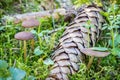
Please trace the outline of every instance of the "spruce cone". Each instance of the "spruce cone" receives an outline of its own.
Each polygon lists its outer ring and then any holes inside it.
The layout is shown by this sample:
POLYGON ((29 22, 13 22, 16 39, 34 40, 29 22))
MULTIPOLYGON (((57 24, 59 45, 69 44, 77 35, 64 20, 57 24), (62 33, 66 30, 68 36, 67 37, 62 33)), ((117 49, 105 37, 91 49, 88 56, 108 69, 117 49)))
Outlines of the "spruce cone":
POLYGON ((78 63, 82 62, 84 58, 84 54, 82 54, 81 49, 89 47, 94 46, 96 42, 99 37, 101 30, 102 22, 103 24, 104 20, 102 16, 100 14, 101 9, 98 7, 94 5, 89 5, 91 6, 85 6, 79 9, 78 10, 77 16, 75 18, 69 25, 65 30, 60 40, 59 39, 59 44, 56 48, 55 52, 52 54, 52 58, 54 62, 54 64, 51 71, 50 72, 49 77, 45 80, 69 80, 68 76, 66 75, 70 74, 72 74, 71 75, 75 73, 79 70, 79 66, 80 66, 78 63), (85 28, 87 27, 84 25, 88 24, 88 23, 93 25, 94 27, 85 28))

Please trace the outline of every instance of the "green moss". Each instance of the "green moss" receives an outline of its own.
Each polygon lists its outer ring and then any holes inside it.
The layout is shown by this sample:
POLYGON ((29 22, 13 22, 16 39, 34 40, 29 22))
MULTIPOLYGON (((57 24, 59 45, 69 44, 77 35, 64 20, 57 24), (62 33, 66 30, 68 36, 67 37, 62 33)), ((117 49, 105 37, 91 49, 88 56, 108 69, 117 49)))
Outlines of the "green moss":
MULTIPOLYGON (((35 37, 35 48, 39 46, 39 48, 42 52, 42 54, 38 56, 38 55, 33 54, 34 50, 31 50, 30 41, 27 42, 27 50, 28 48, 27 55, 27 59, 26 63, 24 63, 22 46, 21 42, 13 38, 16 33, 24 30, 25 29, 21 27, 21 23, 16 25, 8 21, 6 25, 1 25, 0 28, 0 59, 2 60, 6 60, 8 63, 9 68, 12 67, 16 67, 25 71, 26 73, 26 77, 23 79, 26 80, 32 78, 43 80, 46 78, 49 73, 49 67, 51 67, 51 65, 46 65, 42 62, 47 58, 49 58, 51 54, 54 50, 54 48, 58 43, 58 41, 63 32, 66 25, 66 24, 63 19, 63 17, 60 18, 62 19, 57 20, 56 19, 54 23, 52 22, 52 18, 44 18, 40 19, 41 24, 40 27, 34 29, 35 37), (63 28, 51 34, 48 34, 55 29, 59 29, 57 28, 63 28)), ((99 47, 104 47, 108 48, 111 53, 110 56, 106 57, 107 58, 102 58, 102 60, 100 64, 98 64, 98 58, 95 58, 90 70, 87 70, 86 66, 85 64, 81 64, 80 62, 80 69, 77 73, 72 76, 68 76, 70 77, 70 80, 106 80, 119 80, 120 78, 120 54, 118 49, 120 49, 120 42, 118 38, 120 35, 118 32, 117 26, 119 26, 120 24, 120 19, 118 15, 119 15, 119 11, 117 7, 113 5, 111 9, 111 7, 108 8, 109 12, 105 12, 110 15, 106 15, 106 19, 107 18, 109 23, 107 23, 103 26, 102 30, 103 29, 102 37, 96 45, 96 47, 101 46, 99 47), (114 15, 114 17, 110 17, 114 15), (114 6, 115 7, 115 11, 114 8, 114 6), (110 27, 111 25, 111 29, 110 27)), ((5 77, 9 75, 9 73, 8 69, 5 70, 6 74, 5 77)), ((88 60, 87 58, 86 60, 86 64, 87 64, 88 60)))

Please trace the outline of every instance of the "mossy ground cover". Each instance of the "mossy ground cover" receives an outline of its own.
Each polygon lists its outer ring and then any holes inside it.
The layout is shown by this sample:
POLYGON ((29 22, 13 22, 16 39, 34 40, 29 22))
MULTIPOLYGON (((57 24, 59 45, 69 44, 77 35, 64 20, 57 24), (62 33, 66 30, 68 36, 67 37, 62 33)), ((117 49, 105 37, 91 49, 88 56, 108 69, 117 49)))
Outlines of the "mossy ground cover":
MULTIPOLYGON (((64 22, 64 17, 62 17, 62 18, 53 22, 52 18, 42 18, 38 19, 41 25, 31 30, 26 29, 21 26, 21 23, 17 24, 15 24, 8 19, 3 26, 3 24, 0 25, 0 80, 22 80, 20 79, 27 80, 44 80, 47 76, 49 72, 50 67, 53 63, 51 59, 50 60, 50 55, 54 50, 55 47, 58 43, 58 41, 64 30, 67 24, 68 23, 64 22), (15 34, 21 31, 26 31, 24 30, 32 32, 34 35, 35 44, 34 47, 35 47, 34 50, 32 50, 31 45, 31 40, 27 41, 27 57, 26 62, 24 61, 23 52, 23 41, 17 40, 14 37, 15 34), (59 28, 61 29, 53 33, 49 34, 52 30, 59 28)), ((120 18, 118 5, 115 5, 115 4, 108 7, 106 12, 101 12, 102 15, 105 16, 106 20, 107 20, 102 29, 102 34, 100 40, 97 42, 96 47, 104 47, 108 49, 111 54, 105 58, 102 58, 102 59, 99 65, 99 59, 97 58, 95 58, 91 67, 88 71, 87 68, 85 64, 80 63, 80 70, 75 74, 71 77, 70 75, 70 80, 120 80, 120 30, 119 32, 120 24, 120 18)), ((87 58, 86 61, 86 65, 88 61, 88 59, 87 58)))

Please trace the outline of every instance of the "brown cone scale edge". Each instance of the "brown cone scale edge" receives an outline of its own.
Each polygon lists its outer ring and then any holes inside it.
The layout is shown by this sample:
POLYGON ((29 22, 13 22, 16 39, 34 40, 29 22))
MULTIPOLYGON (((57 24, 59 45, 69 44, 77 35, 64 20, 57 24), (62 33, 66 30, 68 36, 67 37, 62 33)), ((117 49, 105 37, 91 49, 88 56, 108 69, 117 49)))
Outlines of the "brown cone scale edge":
POLYGON ((46 79, 47 80, 69 80, 68 75, 69 74, 71 75, 75 73, 79 70, 79 66, 81 66, 77 63, 83 62, 83 61, 85 54, 82 53, 82 50, 85 48, 93 47, 94 46, 96 42, 99 37, 101 30, 101 26, 104 22, 105 21, 101 14, 100 15, 101 8, 98 7, 94 5, 89 5, 91 6, 85 6, 78 9, 77 14, 73 21, 67 26, 62 36, 59 41, 59 45, 56 48, 56 49, 52 55, 52 59, 54 62, 54 64, 50 72, 50 73, 46 79), (95 26, 90 28, 89 29, 82 25, 89 23, 88 22, 89 20, 91 24, 95 26))

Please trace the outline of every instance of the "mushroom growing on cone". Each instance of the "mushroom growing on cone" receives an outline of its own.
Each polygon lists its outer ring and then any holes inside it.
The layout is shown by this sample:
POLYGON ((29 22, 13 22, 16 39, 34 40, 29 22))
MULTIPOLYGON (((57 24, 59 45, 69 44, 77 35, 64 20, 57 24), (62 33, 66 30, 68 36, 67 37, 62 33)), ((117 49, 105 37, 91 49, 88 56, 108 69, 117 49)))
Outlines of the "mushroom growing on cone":
POLYGON ((109 55, 110 53, 109 52, 105 52, 95 51, 90 48, 83 48, 81 51, 82 53, 86 55, 91 56, 90 60, 89 61, 87 66, 88 68, 89 69, 93 61, 94 57, 105 57, 109 55))

